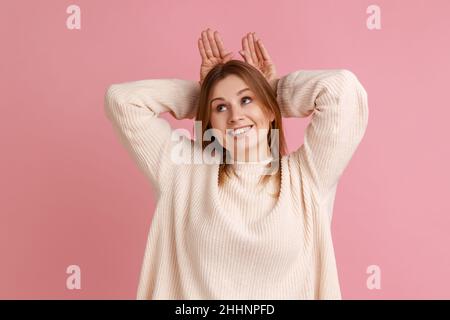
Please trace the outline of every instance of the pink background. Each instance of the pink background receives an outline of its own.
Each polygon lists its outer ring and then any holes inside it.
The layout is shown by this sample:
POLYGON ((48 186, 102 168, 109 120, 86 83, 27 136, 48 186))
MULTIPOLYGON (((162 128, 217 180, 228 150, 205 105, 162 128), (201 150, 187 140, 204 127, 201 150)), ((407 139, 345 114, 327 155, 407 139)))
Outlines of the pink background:
MULTIPOLYGON (((263 39, 277 66, 280 76, 301 69, 349 69, 356 74, 368 92, 370 113, 366 135, 340 182, 335 203, 333 226, 334 245, 344 299, 450 299, 450 238, 449 165, 450 106, 445 95, 449 92, 450 56, 450 2, 446 0, 384 1, 299 1, 191 1, 157 0, 109 1, 16 1, 1 2, 0 30, 2 42, 1 65, 1 100, 0 269, 0 298, 50 299, 134 299, 146 240, 154 206, 152 188, 120 144, 103 112, 103 99, 106 88, 112 83, 162 77, 198 80, 200 59, 196 41, 202 30, 208 27, 221 32, 227 47, 237 53, 245 32, 254 31, 263 39), (81 290, 67 290, 66 285, 66 267, 72 264, 81 266, 81 290), (81 30, 66 29, 67 8, 71 3, 81 7, 81 30), (366 8, 373 4, 381 7, 381 30, 368 30, 366 8), (368 290, 366 268, 377 264, 381 269, 381 290, 368 290)), ((287 140, 291 151, 302 143, 304 129, 310 119, 285 119, 287 140)), ((192 121, 178 121, 165 114, 173 126, 191 129, 192 121)))

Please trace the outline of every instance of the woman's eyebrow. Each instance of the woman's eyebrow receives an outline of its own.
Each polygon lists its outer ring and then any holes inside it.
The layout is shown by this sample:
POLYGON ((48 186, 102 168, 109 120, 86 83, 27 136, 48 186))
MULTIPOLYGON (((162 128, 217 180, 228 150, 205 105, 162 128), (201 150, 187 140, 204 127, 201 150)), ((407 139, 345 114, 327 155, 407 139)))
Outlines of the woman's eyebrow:
MULTIPOLYGON (((241 93, 245 91, 250 90, 249 88, 245 88, 240 90, 236 93, 237 96, 241 94, 241 93)), ((211 105, 213 101, 218 100, 226 100, 222 97, 217 97, 213 99, 210 102, 211 105)))

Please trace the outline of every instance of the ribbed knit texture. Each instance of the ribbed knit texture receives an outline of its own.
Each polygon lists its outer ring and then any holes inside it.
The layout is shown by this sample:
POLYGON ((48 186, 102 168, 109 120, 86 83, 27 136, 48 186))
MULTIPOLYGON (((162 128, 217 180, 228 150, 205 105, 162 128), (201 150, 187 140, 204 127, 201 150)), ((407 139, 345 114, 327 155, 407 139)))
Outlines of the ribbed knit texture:
MULTIPOLYGON (((218 186, 218 164, 178 164, 171 160, 171 153, 181 142, 171 139, 172 128, 166 120, 157 116, 164 112, 169 112, 178 119, 193 118, 196 113, 200 87, 196 81, 176 79, 151 79, 110 85, 105 96, 105 111, 121 141, 154 188, 157 200, 145 250, 136 299, 342 299, 331 233, 331 219, 338 181, 364 135, 368 121, 368 106, 367 93, 355 75, 347 69, 332 70, 301 70, 290 73, 280 79, 277 85, 277 97, 283 117, 304 117, 312 115, 304 135, 304 143, 297 149, 281 159, 281 186, 271 182, 261 190, 255 182, 260 171, 245 165, 239 166, 238 177, 232 177, 222 187, 218 186), (272 198, 267 192, 275 193, 281 187, 280 198, 272 198)), ((201 151, 199 145, 184 137, 181 146, 201 151)))

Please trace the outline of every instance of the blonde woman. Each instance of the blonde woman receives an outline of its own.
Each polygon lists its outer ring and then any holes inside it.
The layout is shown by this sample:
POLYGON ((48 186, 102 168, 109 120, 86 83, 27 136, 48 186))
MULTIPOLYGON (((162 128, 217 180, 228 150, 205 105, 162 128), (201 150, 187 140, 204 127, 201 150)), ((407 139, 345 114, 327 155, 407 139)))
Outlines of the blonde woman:
POLYGON ((331 234, 332 211, 338 181, 363 137, 368 123, 368 103, 366 91, 353 73, 347 69, 325 70, 298 70, 278 78, 275 66, 262 41, 253 32, 243 36, 241 53, 244 61, 232 59, 232 53, 226 50, 218 32, 208 29, 202 32, 198 45, 202 61, 199 81, 166 78, 135 81, 110 85, 105 96, 105 111, 120 139, 156 191, 157 200, 144 255, 136 299, 342 299, 331 234), (287 154, 281 117, 304 117, 313 115, 304 133, 304 144, 287 154), (195 139, 176 134, 167 121, 158 116, 167 111, 177 119, 195 119, 199 124, 195 139), (207 158, 217 161, 198 161, 207 158))

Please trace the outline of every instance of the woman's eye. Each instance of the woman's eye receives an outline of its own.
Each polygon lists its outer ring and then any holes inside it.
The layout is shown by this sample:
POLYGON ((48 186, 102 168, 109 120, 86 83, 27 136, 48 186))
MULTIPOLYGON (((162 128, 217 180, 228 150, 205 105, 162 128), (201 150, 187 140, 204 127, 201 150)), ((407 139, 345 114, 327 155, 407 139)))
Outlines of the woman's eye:
MULTIPOLYGON (((241 101, 244 102, 244 103, 247 104, 251 102, 252 100, 252 98, 247 96, 245 97, 243 97, 241 101), (247 100, 249 101, 247 102, 245 103, 245 102, 247 100)), ((221 110, 222 112, 221 107, 225 107, 226 109, 226 105, 222 104, 216 106, 217 111, 221 112, 221 110)))
POLYGON ((250 97, 246 96, 245 98, 244 96, 242 100, 245 101, 243 100, 249 99, 250 101, 250 102, 247 103, 250 103, 251 101, 252 100, 250 97))
POLYGON ((225 105, 221 104, 223 105, 219 105, 216 107, 219 112, 222 111, 220 109, 221 107, 225 107, 225 105))

